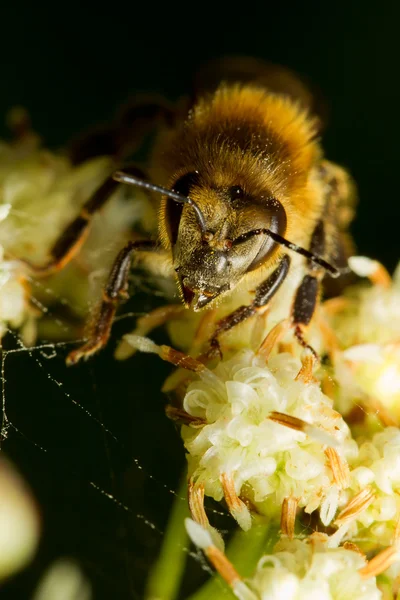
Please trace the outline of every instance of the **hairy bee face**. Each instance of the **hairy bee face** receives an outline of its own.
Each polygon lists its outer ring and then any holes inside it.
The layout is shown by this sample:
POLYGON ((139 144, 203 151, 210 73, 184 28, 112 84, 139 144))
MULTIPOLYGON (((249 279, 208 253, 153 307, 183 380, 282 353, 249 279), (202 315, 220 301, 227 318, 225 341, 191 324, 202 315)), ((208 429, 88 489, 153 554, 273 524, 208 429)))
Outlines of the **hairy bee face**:
POLYGON ((268 259, 276 248, 276 244, 265 234, 254 234, 243 239, 243 235, 266 228, 283 235, 286 227, 286 214, 281 204, 272 198, 259 202, 245 193, 240 186, 219 187, 203 182, 199 173, 188 173, 177 181, 173 189, 195 200, 204 217, 206 231, 202 231, 193 208, 187 205, 183 208, 172 201, 168 203, 166 213, 175 269, 183 298, 187 307, 199 310, 221 295, 233 289, 247 272, 256 269, 268 259))
POLYGON ((197 311, 222 294, 234 288, 246 270, 249 261, 245 254, 229 247, 229 242, 225 250, 213 248, 212 244, 205 243, 185 256, 179 249, 185 247, 185 240, 180 240, 177 245, 176 260, 176 268, 183 297, 185 304, 197 311))

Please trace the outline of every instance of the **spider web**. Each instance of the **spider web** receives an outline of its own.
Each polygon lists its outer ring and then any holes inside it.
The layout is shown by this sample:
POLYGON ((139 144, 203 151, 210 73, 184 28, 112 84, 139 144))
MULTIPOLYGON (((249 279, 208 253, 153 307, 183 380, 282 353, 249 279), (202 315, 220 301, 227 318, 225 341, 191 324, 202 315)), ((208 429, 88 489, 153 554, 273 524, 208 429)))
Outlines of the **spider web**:
MULTIPOLYGON (((159 553, 173 502, 187 503, 186 497, 176 491, 185 466, 184 453, 177 429, 166 417, 164 411, 165 400, 160 391, 162 383, 171 368, 154 357, 139 354, 127 361, 118 362, 113 357, 116 340, 133 326, 134 319, 155 307, 154 298, 140 290, 115 323, 112 340, 106 350, 89 362, 70 368, 65 365, 66 353, 82 340, 56 342, 43 340, 28 348, 15 331, 9 330, 2 341, 1 368, 2 415, 0 437, 2 448, 15 463, 32 488, 39 505, 43 523, 42 541, 37 557, 32 565, 4 589, 13 596, 16 590, 22 597, 29 597, 45 569, 58 557, 71 557, 78 561, 92 583, 94 598, 143 599, 149 572, 159 553)), ((180 597, 186 598, 205 580, 210 570, 201 553, 181 545, 181 551, 188 556, 185 579, 180 597)), ((33 295, 31 302, 48 318, 53 320, 66 337, 71 337, 71 326, 55 314, 33 295)), ((40 297, 54 294, 43 282, 32 280, 32 290, 38 289, 40 297)), ((224 526, 232 527, 232 519, 215 508, 224 526)), ((56 298, 61 304, 70 305, 66 298, 56 298)))

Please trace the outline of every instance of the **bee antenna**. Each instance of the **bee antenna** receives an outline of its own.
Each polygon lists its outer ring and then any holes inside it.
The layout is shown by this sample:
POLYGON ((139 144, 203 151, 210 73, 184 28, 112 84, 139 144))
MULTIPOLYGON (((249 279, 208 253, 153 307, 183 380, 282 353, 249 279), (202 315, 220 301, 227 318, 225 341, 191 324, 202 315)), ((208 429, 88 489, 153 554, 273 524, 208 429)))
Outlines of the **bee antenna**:
POLYGON ((149 182, 133 175, 121 171, 117 171, 111 176, 115 181, 131 185, 164 195, 182 204, 187 204, 193 207, 200 228, 203 236, 207 233, 205 218, 200 208, 196 202, 190 198, 161 186, 149 182))
POLYGON ((323 268, 335 279, 341 275, 351 272, 349 268, 340 269, 332 265, 321 257, 306 249, 293 243, 276 233, 266 228, 260 228, 248 232, 240 236, 233 241, 233 245, 237 245, 246 241, 253 236, 265 234, 272 238, 277 243, 284 246, 293 251, 307 258, 316 264, 317 264, 323 268))

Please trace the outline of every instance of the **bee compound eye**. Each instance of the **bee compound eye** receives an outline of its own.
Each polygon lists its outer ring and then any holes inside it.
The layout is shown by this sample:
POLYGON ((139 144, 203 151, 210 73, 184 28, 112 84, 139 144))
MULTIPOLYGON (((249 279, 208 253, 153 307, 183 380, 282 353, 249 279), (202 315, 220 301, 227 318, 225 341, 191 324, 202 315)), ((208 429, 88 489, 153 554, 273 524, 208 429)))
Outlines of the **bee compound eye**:
POLYGON ((184 196, 188 196, 192 187, 198 185, 199 185, 200 177, 198 171, 192 171, 194 172, 189 172, 183 175, 173 184, 172 189, 173 191, 178 193, 184 196))
MULTIPOLYGON (((183 204, 178 203, 173 199, 167 197, 165 213, 165 219, 168 236, 172 244, 175 244, 177 239, 179 227, 183 209, 183 204)), ((199 181, 199 172, 190 172, 181 176, 172 186, 172 191, 176 192, 187 198, 193 186, 198 185, 199 181)))

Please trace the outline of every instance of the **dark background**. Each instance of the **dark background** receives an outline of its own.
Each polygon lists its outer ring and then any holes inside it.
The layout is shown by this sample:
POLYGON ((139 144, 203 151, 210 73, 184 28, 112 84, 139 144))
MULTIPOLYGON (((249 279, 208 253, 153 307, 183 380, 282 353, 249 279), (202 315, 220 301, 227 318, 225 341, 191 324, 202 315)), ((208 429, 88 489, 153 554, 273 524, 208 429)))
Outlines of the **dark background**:
MULTIPOLYGON (((264 2, 222 5, 186 2, 182 9, 137 4, 77 5, 70 3, 15 3, 2 9, 0 69, 0 116, 17 103, 26 107, 48 147, 59 148, 75 133, 111 118, 119 104, 138 91, 156 91, 174 100, 187 91, 194 71, 207 59, 230 53, 251 55, 289 66, 312 81, 321 91, 330 106, 329 126, 323 136, 327 157, 347 167, 359 183, 360 205, 353 231, 360 253, 379 258, 392 270, 399 256, 398 231, 399 209, 399 41, 400 6, 396 1, 368 2, 264 2)), ((38 556, 32 566, 3 587, 4 597, 27 598, 45 567, 57 556, 73 556, 80 562, 94 584, 95 598, 142 598, 145 575, 156 555, 163 536, 145 524, 146 518, 163 532, 173 497, 167 489, 176 490, 183 465, 183 453, 175 427, 164 417, 164 399, 158 390, 169 368, 152 356, 138 356, 122 365, 112 362, 110 348, 89 364, 66 371, 61 353, 52 361, 39 356, 45 370, 25 354, 6 357, 8 411, 12 421, 28 436, 28 441, 12 431, 5 447, 30 482, 42 507, 44 534, 38 556), (63 389, 94 413, 118 438, 117 444, 77 408, 46 377, 47 371, 64 384, 63 389), (132 512, 124 511, 89 486, 93 480, 128 506, 132 512), (48 449, 47 455, 31 444, 31 439, 48 449), (137 458, 145 471, 136 468, 133 457, 137 458)), ((191 560, 191 582, 187 582, 184 598, 202 576, 200 567, 191 560)), ((153 305, 151 298, 137 297, 132 305, 144 310, 153 305)), ((113 331, 117 338, 133 324, 123 320, 113 331)))

